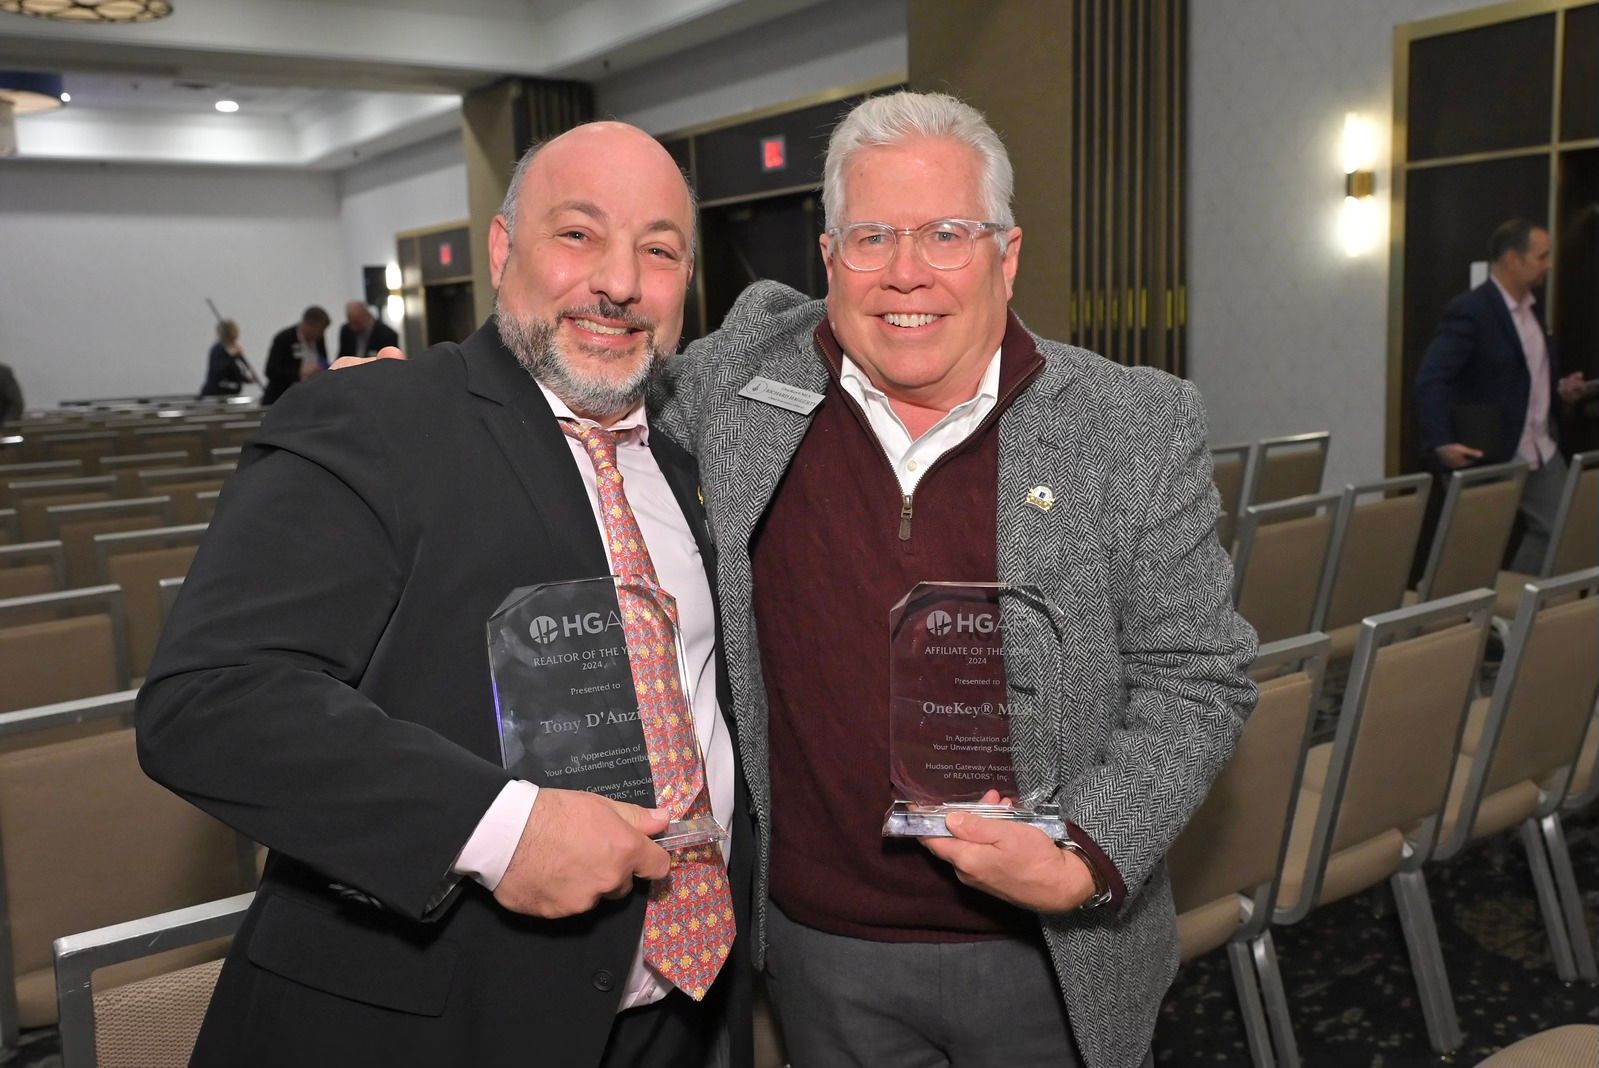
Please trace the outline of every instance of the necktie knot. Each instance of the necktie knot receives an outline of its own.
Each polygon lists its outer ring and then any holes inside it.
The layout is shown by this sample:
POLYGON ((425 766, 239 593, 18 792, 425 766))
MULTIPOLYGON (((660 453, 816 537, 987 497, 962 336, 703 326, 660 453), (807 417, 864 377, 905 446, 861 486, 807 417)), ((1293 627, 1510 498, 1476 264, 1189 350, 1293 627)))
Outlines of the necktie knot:
POLYGON ((595 467, 616 466, 616 434, 601 427, 588 425, 562 419, 559 424, 564 433, 583 445, 595 467))

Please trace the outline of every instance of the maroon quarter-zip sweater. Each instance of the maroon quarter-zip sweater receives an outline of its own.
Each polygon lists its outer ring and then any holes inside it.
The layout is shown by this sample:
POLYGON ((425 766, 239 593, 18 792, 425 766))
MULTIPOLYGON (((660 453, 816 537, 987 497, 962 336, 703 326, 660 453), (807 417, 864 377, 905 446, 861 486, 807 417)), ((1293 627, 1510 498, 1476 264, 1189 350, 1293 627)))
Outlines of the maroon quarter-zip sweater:
POLYGON ((815 334, 831 378, 827 393, 753 541, 756 622, 769 701, 772 834, 771 897, 791 919, 823 931, 878 941, 948 941, 1037 935, 1033 915, 958 882, 952 868, 913 840, 881 837, 883 817, 894 799, 889 777, 889 625, 891 608, 921 581, 996 582, 996 494, 999 416, 1045 361, 1014 316, 1003 339, 998 403, 976 432, 928 468, 908 503, 863 411, 840 386, 841 350, 825 320, 815 334))

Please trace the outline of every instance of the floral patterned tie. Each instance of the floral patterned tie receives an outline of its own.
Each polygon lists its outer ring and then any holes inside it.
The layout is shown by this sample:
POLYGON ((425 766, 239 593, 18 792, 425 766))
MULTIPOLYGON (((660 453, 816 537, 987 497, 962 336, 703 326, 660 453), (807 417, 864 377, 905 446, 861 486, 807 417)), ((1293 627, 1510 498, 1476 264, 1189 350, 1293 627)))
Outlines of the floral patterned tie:
MULTIPOLYGON (((673 630, 677 621, 675 601, 665 598, 666 619, 659 604, 640 592, 619 585, 617 594, 658 806, 678 821, 712 815, 690 711, 682 685, 673 630)), ((696 1001, 704 998, 730 951, 735 932, 727 870, 718 845, 712 843, 673 850, 671 872, 652 885, 645 917, 645 962, 696 1001)), ((613 569, 620 578, 654 593, 662 589, 634 513, 624 495, 622 475, 616 464, 616 435, 599 427, 562 421, 563 432, 584 446, 595 469, 601 515, 613 569)))

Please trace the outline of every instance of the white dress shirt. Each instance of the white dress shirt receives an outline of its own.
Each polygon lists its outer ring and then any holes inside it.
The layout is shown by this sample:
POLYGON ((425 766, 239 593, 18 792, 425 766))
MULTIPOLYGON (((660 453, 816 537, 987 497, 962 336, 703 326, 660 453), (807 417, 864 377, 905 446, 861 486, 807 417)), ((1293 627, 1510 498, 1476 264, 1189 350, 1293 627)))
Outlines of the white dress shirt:
POLYGON ((1519 437, 1516 455, 1536 470, 1555 455, 1556 446, 1548 426, 1551 398, 1547 344, 1543 330, 1532 310, 1536 297, 1529 291, 1520 301, 1514 300, 1497 278, 1493 280, 1506 303, 1520 340, 1530 377, 1530 385, 1526 417, 1519 437))
MULTIPOLYGON (((713 816, 727 827, 734 807, 735 764, 730 734, 720 712, 716 689, 714 604, 698 546, 672 490, 648 446, 649 430, 642 405, 606 428, 617 434, 617 463, 623 477, 624 492, 636 518, 662 587, 676 599, 679 611, 679 628, 687 666, 686 686, 697 738, 705 763, 705 775, 713 816)), ((520 779, 507 784, 488 809, 451 870, 473 878, 492 891, 504 875, 537 797, 538 786, 520 779)), ((669 993, 672 985, 644 964, 641 940, 624 988, 619 1011, 655 1002, 669 993)), ((603 531, 594 467, 584 446, 575 439, 565 438, 589 496, 597 528, 603 531)), ((577 417, 561 399, 538 383, 556 418, 593 425, 594 421, 577 417)), ((725 861, 730 843, 721 844, 725 861)))
POLYGON ((892 407, 888 398, 845 353, 842 360, 840 379, 842 387, 860 405, 896 476, 904 496, 911 496, 924 473, 941 456, 966 440, 997 405, 1002 350, 996 350, 979 384, 976 395, 952 409, 922 436, 913 440, 906 426, 892 407))

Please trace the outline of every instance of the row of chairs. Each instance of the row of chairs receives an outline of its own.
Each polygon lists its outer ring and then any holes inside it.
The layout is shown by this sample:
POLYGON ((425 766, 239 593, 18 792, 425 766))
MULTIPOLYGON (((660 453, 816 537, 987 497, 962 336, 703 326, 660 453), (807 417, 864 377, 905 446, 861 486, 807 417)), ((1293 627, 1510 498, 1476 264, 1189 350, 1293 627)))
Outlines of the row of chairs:
POLYGON ((1332 635, 1332 661, 1348 660, 1361 620, 1370 615, 1480 587, 1496 590, 1496 617, 1512 619, 1524 581, 1599 565, 1599 451, 1573 457, 1547 551, 1534 576, 1499 569, 1513 530, 1527 469, 1521 461, 1453 472, 1447 482, 1442 509, 1419 585, 1407 590, 1410 567, 1422 530, 1433 480, 1423 473, 1349 486, 1342 494, 1314 494, 1244 508, 1235 550, 1234 601, 1265 642, 1321 630, 1332 635))
MULTIPOLYGON (((254 888, 259 853, 252 843, 148 779, 138 764, 132 719, 136 691, 126 690, 83 700, 0 714, 0 883, 6 891, 0 897, 0 1045, 14 1048, 20 1029, 56 1025, 63 993, 53 965, 56 939, 234 896, 254 888)), ((118 997, 141 980, 221 956, 226 939, 172 947, 159 935, 83 984, 82 994, 118 997)), ((153 1068, 155 1063, 140 1054, 121 1063, 153 1068)), ((87 1062, 78 1046, 71 1064, 94 1063, 92 1041, 87 1062)))
POLYGON ((1184 961, 1226 946, 1254 1065, 1298 1065, 1300 1058, 1271 929, 1300 922, 1315 909, 1388 882, 1394 895, 1432 1048, 1446 1056, 1463 1044, 1423 873, 1429 863, 1456 857, 1477 840, 1517 830, 1533 873, 1534 891, 1560 979, 1599 981, 1599 973, 1561 823, 1561 813, 1588 808, 1599 796, 1599 568, 1524 583, 1492 694, 1478 696, 1477 683, 1496 593, 1484 587, 1365 618, 1360 624, 1333 740, 1316 744, 1313 716, 1332 641, 1322 632, 1264 645, 1252 671, 1260 682, 1259 704, 1246 726, 1237 752, 1169 856, 1184 961))
POLYGON ((66 586, 59 580, 65 572, 66 548, 60 540, 0 547, 0 659, 0 711, 8 711, 124 689, 146 674, 171 598, 171 583, 182 581, 206 528, 203 523, 182 526, 98 534, 92 538, 93 584, 66 586))
POLYGON ((1321 489, 1330 442, 1330 434, 1324 431, 1265 438, 1254 442, 1218 445, 1211 448, 1213 479, 1220 498, 1219 540, 1225 548, 1232 548, 1237 519, 1248 507, 1318 493, 1321 489))

